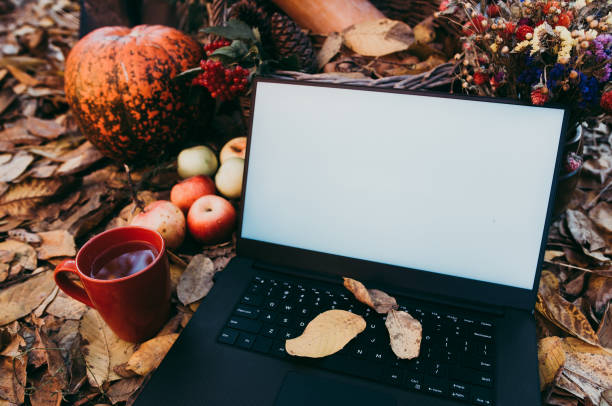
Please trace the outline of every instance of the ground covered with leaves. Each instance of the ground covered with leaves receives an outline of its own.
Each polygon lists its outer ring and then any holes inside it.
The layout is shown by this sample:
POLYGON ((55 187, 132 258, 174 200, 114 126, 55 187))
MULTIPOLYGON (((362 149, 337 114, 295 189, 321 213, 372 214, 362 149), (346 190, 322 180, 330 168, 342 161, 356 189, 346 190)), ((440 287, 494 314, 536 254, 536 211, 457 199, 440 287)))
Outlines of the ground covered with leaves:
MULTIPOLYGON (((29 0, 15 9, 11 0, 0 1, 0 406, 28 404, 35 406, 60 405, 131 404, 212 285, 212 275, 223 269, 234 254, 234 242, 207 248, 192 244, 171 256, 174 314, 156 337, 139 345, 124 342, 113 334, 95 311, 59 292, 52 279, 53 266, 72 256, 91 235, 109 228, 127 224, 138 211, 131 202, 126 176, 121 167, 104 158, 80 133, 67 106, 63 90, 63 65, 68 52, 77 40, 79 10, 76 1, 29 0)), ((612 405, 612 371, 612 181, 612 159, 610 127, 602 122, 585 133, 584 146, 585 164, 568 210, 553 223, 547 247, 544 270, 536 307, 540 352, 540 372, 544 399, 552 405, 612 405)), ((133 174, 141 201, 147 202, 166 197, 177 178, 174 161, 137 169, 133 174)), ((236 132, 235 118, 219 117, 214 125, 236 132)))

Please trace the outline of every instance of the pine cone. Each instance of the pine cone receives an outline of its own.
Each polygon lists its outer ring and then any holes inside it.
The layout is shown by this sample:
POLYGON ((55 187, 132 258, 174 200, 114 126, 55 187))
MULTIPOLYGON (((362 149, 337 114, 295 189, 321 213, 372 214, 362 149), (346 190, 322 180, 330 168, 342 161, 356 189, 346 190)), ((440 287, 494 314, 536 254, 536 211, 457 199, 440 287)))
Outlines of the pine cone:
POLYGON ((276 56, 280 58, 284 58, 293 55, 297 56, 303 70, 308 72, 314 70, 316 63, 316 56, 310 39, 293 20, 283 13, 278 12, 274 12, 270 19, 270 35, 274 48, 276 56))
POLYGON ((252 27, 260 28, 262 26, 268 25, 267 23, 269 16, 267 12, 264 8, 259 6, 257 2, 253 0, 240 0, 231 7, 228 14, 228 19, 237 19, 244 22, 252 27))

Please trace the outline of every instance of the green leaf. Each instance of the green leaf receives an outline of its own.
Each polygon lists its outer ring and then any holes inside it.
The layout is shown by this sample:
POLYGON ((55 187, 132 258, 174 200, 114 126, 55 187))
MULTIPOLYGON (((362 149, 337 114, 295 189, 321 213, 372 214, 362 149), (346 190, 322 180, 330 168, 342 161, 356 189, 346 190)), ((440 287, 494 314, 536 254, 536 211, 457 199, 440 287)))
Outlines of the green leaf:
POLYGON ((206 33, 214 34, 225 38, 231 40, 238 40, 238 39, 254 41, 256 39, 253 31, 250 26, 243 22, 239 20, 235 19, 230 19, 225 26, 206 27, 202 31, 206 33))
POLYGON ((238 60, 248 53, 249 50, 247 46, 243 41, 239 40, 234 40, 231 45, 224 47, 219 48, 214 51, 211 55, 211 57, 216 57, 221 56, 226 58, 232 61, 236 61, 238 60))

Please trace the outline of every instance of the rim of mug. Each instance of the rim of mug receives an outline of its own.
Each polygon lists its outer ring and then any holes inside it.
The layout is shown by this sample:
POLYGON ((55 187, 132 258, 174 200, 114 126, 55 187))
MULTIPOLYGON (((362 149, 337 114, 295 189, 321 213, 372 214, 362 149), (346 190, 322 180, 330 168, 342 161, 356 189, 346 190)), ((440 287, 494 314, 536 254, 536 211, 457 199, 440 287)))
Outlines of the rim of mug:
POLYGON ((140 226, 129 225, 110 229, 96 235, 86 242, 79 250, 75 258, 76 268, 79 276, 84 278, 92 282, 106 284, 124 281, 137 276, 146 271, 158 263, 166 250, 166 244, 164 239, 158 231, 140 226), (161 241, 161 248, 153 261, 144 268, 133 274, 119 278, 108 280, 94 278, 83 273, 79 266, 79 259, 81 255, 94 240, 101 236, 127 229, 135 229, 149 232, 157 236, 161 241))

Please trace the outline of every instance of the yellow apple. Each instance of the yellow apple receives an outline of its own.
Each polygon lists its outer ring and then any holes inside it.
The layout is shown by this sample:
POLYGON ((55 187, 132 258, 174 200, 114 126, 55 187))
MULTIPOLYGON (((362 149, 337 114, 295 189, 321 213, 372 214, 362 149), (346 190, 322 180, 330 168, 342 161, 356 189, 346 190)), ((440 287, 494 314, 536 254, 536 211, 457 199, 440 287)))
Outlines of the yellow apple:
POLYGON ((197 146, 185 149, 179 153, 177 160, 178 171, 179 177, 186 178, 199 175, 212 176, 218 168, 218 161, 214 152, 209 147, 203 146, 197 146))
POLYGON ((226 197, 231 199, 240 197, 242 189, 242 184, 244 168, 244 159, 240 158, 229 158, 220 167, 215 177, 215 183, 218 191, 226 197))

